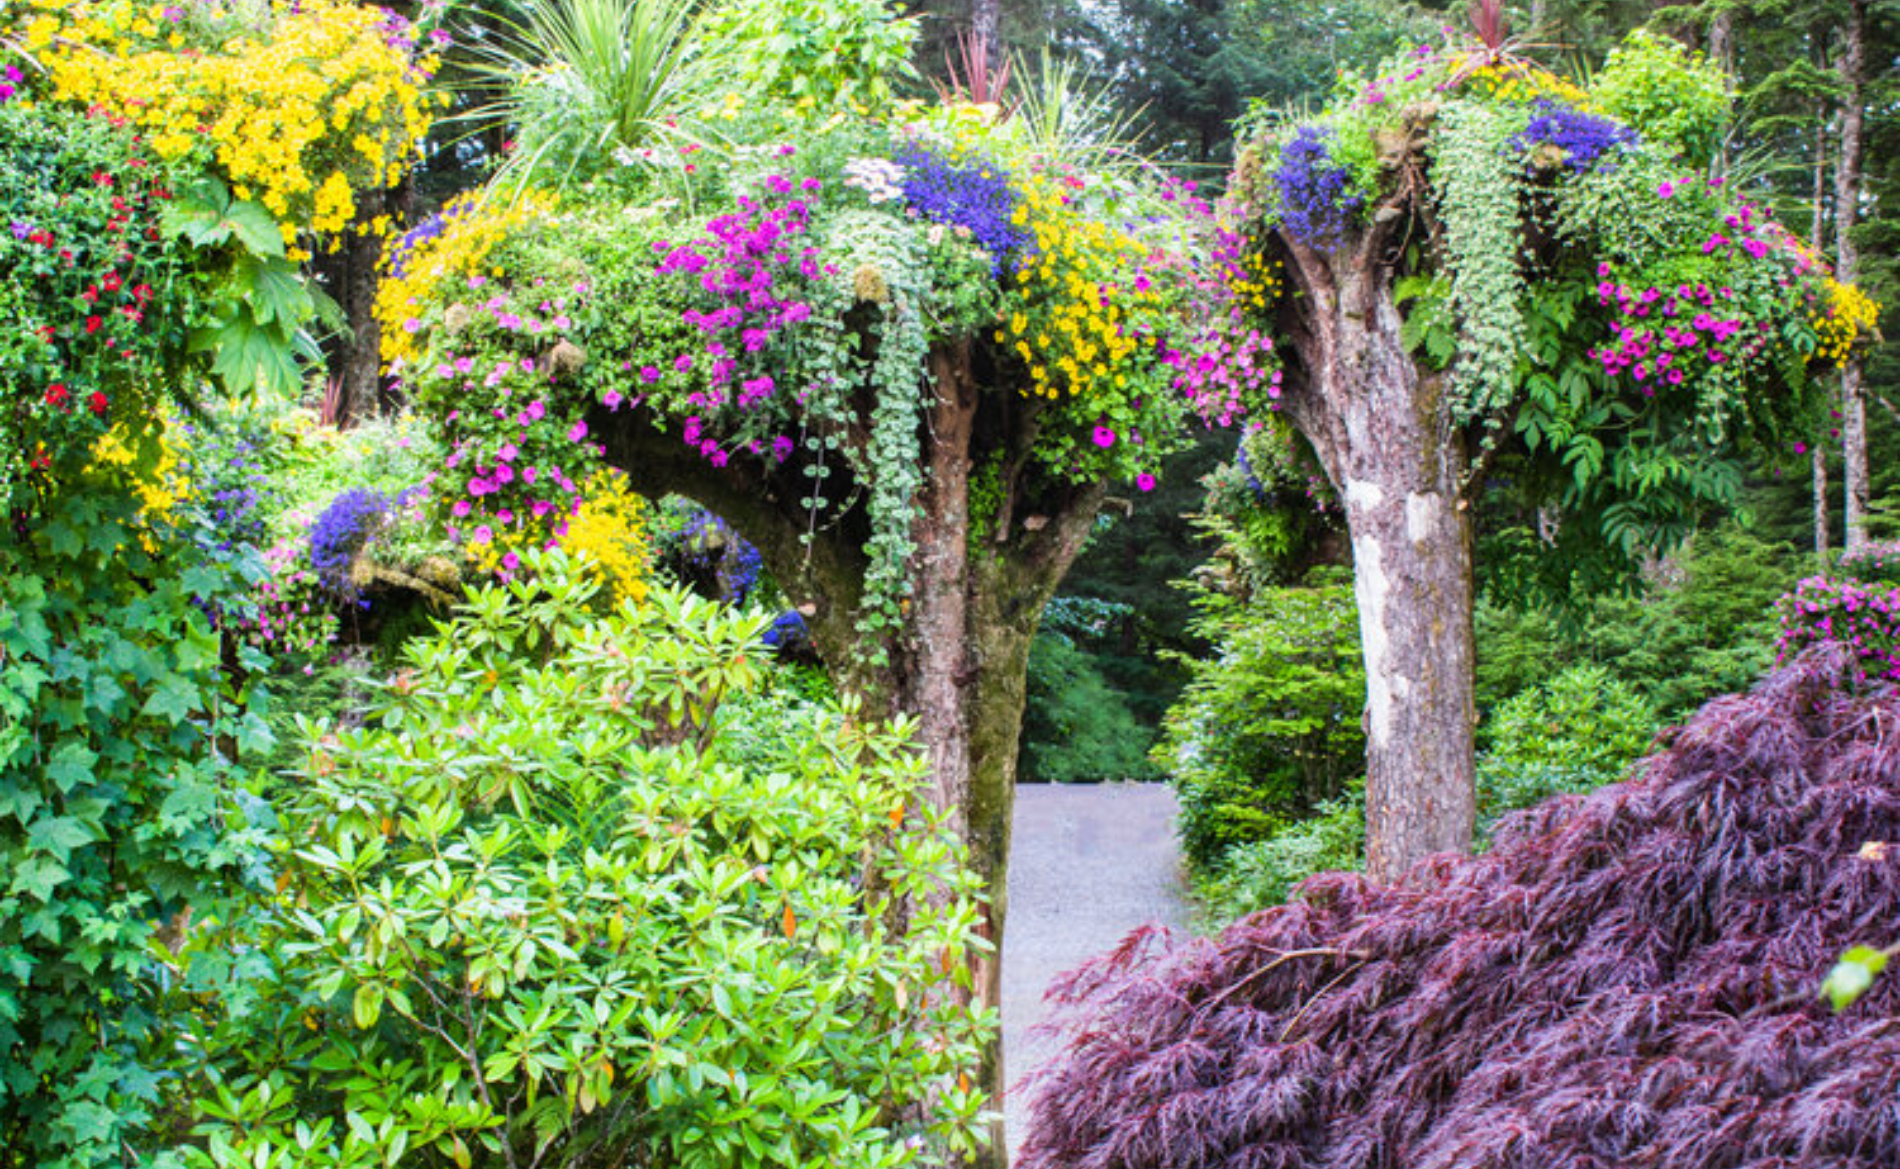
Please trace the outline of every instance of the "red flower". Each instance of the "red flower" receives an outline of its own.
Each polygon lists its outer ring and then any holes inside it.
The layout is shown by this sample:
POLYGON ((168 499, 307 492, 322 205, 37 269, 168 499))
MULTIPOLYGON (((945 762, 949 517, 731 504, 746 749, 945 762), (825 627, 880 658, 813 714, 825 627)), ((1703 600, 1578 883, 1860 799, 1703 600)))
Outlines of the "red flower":
POLYGON ((101 391, 94 391, 90 396, 88 402, 91 411, 97 416, 104 417, 109 403, 107 396, 101 391))
POLYGON ((98 331, 103 323, 102 318, 96 315, 86 317, 85 332, 89 335, 98 331))
POLYGON ((81 298, 89 304, 95 304, 99 298, 100 292, 99 287, 95 286, 87 289, 81 293, 81 298))
POLYGON ((70 394, 66 386, 61 383, 54 383, 45 391, 44 400, 48 405, 56 407, 64 407, 70 399, 70 394))
POLYGON ((105 291, 118 291, 122 285, 122 278, 118 272, 109 272, 102 281, 101 286, 105 291))

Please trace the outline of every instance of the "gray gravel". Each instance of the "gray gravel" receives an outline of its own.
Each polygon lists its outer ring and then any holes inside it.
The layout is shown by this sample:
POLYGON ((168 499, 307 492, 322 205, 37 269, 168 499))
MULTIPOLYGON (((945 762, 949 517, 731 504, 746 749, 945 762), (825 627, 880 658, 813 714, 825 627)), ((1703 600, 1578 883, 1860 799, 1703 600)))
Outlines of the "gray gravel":
MULTIPOLYGON (((1002 988, 1005 1076, 1011 1085, 1054 1052, 1049 1042, 1032 1043, 1025 1033, 1046 1015, 1042 994, 1056 976, 1113 947, 1137 926, 1155 921, 1184 930, 1188 919, 1175 826, 1177 803, 1172 789, 1164 784, 1113 783, 1096 785, 1020 784, 1015 796, 1002 988)), ((1011 1092, 1006 1105, 1009 1142, 1014 1155, 1024 1137, 1026 1094, 1011 1092)))

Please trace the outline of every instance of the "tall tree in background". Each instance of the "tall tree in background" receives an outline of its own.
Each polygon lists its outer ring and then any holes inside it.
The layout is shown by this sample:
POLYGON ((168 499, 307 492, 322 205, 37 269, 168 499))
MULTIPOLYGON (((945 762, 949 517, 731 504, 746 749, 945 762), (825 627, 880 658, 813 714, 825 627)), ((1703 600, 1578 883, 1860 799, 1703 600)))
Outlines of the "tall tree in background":
MULTIPOLYGON (((1869 0, 1847 0, 1839 63, 1841 88, 1840 141, 1835 174, 1836 269, 1840 280, 1851 284, 1858 275, 1858 249, 1855 233, 1862 196, 1862 160, 1865 113, 1869 0)), ((1865 398, 1861 354, 1852 352, 1841 369, 1840 408, 1842 414, 1844 510, 1847 551, 1852 552, 1867 543, 1867 513, 1870 500, 1865 398)))

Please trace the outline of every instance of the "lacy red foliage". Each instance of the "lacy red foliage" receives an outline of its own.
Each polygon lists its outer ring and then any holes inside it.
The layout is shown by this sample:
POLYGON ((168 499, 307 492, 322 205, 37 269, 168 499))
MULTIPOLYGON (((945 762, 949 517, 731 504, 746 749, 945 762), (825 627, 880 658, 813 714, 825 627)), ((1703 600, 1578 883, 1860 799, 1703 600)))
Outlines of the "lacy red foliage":
POLYGON ((1261 912, 1214 938, 1184 942, 1142 933, 1057 987, 1066 1051, 1039 1075, 1022 1165, 1032 1169, 1555 1169, 1900 1166, 1900 979, 1889 977, 1839 1018, 1816 999, 1819 983, 1846 946, 1888 943, 1900 930, 1900 846, 1882 860, 1866 841, 1900 841, 1900 697, 1847 690, 1848 661, 1837 651, 1818 651, 1770 677, 1751 693, 1709 703, 1634 780, 1587 796, 1559 798, 1508 820, 1483 858, 1436 857, 1390 888, 1344 874, 1307 881, 1302 902, 1261 912))

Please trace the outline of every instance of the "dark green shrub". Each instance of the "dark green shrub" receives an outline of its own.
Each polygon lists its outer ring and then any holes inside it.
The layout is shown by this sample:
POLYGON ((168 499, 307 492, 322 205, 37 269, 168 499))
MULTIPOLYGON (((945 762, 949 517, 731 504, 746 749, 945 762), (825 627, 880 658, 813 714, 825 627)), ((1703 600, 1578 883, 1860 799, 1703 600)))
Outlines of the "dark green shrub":
MULTIPOLYGON (((1573 664, 1595 662, 1635 689, 1665 722, 1682 719, 1715 695, 1746 689, 1773 663, 1778 628, 1773 603, 1801 577, 1809 561, 1785 545, 1770 544, 1732 521, 1698 534, 1680 554, 1665 564, 1640 597, 1598 597, 1565 614, 1487 604, 1476 611, 1478 700, 1482 712, 1573 664)), ((1480 735, 1489 735, 1489 721, 1480 724, 1480 735)))
POLYGON ((1364 785, 1355 782, 1342 797, 1322 804, 1311 817, 1287 825, 1263 840, 1239 844, 1227 850, 1214 874, 1197 885, 1200 902, 1199 926, 1211 933, 1246 915, 1287 901, 1300 881, 1323 871, 1362 871, 1365 861, 1364 785))
POLYGON ((1020 767, 1021 778, 1032 781, 1067 782, 1157 778, 1158 772, 1147 756, 1155 733, 1136 718, 1123 692, 1111 686, 1095 658, 1064 633, 1044 629, 1034 640, 1030 653, 1020 767))
POLYGON ((1264 839, 1336 797, 1363 771, 1365 687, 1352 587, 1342 572, 1320 569, 1307 587, 1263 589, 1244 603, 1204 589, 1197 598, 1197 631, 1221 649, 1218 658, 1188 662, 1193 677, 1170 716, 1155 758, 1179 787, 1183 844, 1191 865, 1208 870, 1234 845, 1264 839))
POLYGON ((1630 685, 1600 665, 1586 664, 1569 668, 1548 681, 1521 692, 1499 706, 1492 719, 1489 750, 1479 761, 1479 816, 1485 826, 1507 812, 1529 807, 1554 793, 1584 793, 1625 777, 1632 763, 1646 753, 1657 731, 1657 717, 1651 705, 1630 685))

